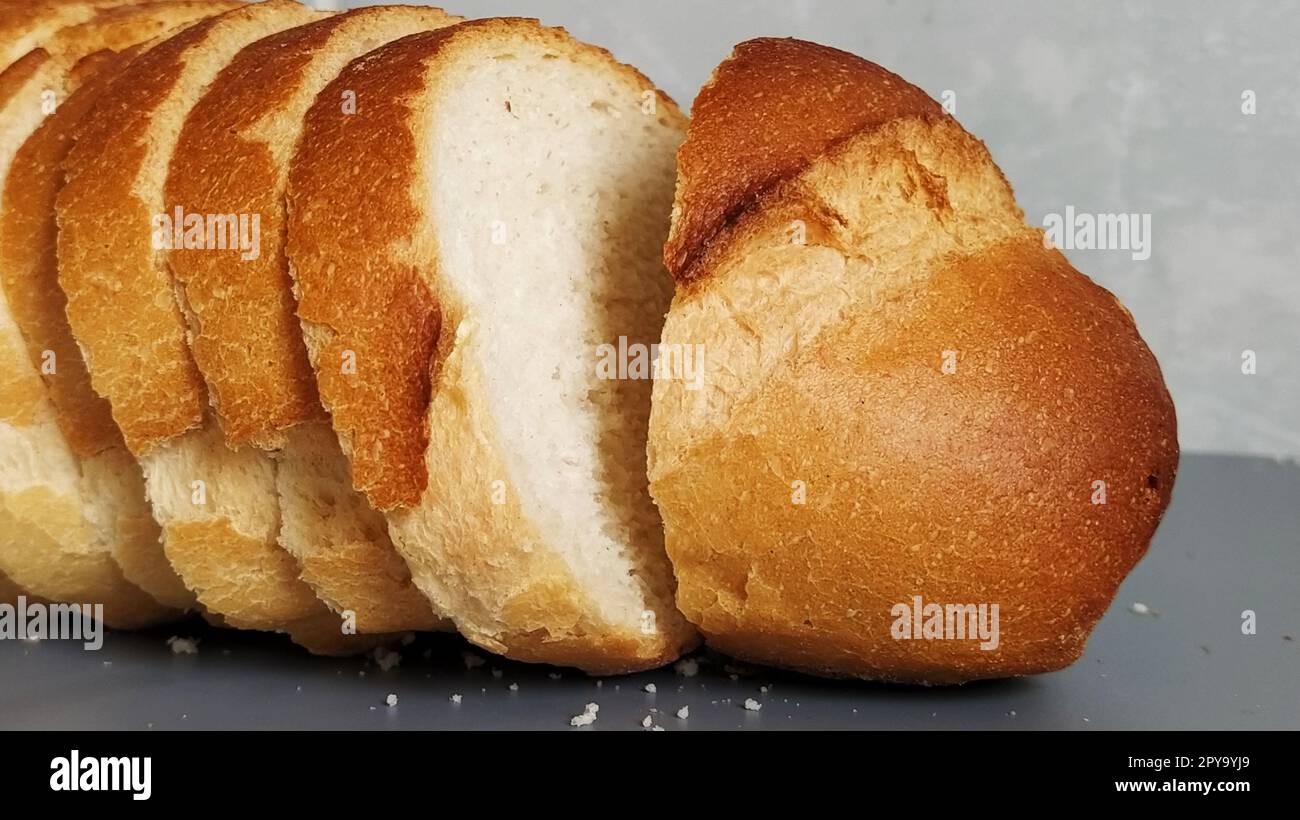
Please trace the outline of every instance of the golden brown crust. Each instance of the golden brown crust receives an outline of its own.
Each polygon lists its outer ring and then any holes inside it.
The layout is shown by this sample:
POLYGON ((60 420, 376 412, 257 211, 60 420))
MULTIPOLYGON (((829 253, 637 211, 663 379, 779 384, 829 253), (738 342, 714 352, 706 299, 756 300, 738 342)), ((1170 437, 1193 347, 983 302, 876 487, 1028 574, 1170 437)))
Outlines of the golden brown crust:
POLYGON ((205 389, 186 347, 181 320, 174 302, 157 298, 169 285, 155 266, 151 238, 143 227, 152 224, 152 208, 131 193, 149 147, 137 137, 147 131, 150 116, 182 73, 184 51, 204 38, 215 21, 209 18, 141 56, 120 73, 89 116, 83 117, 74 133, 74 145, 65 163, 66 183, 57 199, 59 281, 68 298, 67 314, 81 347, 92 357, 92 382, 96 391, 111 401, 113 414, 131 450, 138 455, 156 443, 201 425, 206 404, 205 389), (141 339, 154 340, 149 346, 138 344, 141 339))
POLYGON ((928 115, 946 117, 940 106, 919 89, 887 70, 842 51, 793 39, 762 38, 739 44, 693 103, 690 136, 678 153, 679 179, 673 228, 665 248, 665 264, 678 281, 691 281, 708 267, 695 264, 716 233, 746 210, 756 207, 766 191, 797 174, 837 143, 901 117, 928 115))
POLYGON ((196 323, 192 344, 195 359, 209 385, 225 436, 233 444, 272 441, 285 427, 325 418, 303 341, 281 239, 284 233, 284 181, 297 134, 297 123, 268 132, 268 123, 296 99, 315 56, 343 31, 396 16, 433 28, 456 20, 438 10, 407 7, 371 7, 336 16, 274 35, 247 47, 227 66, 187 117, 167 183, 167 202, 197 213, 246 213, 260 216, 262 241, 258 258, 241 262, 237 251, 227 254, 174 250, 168 256, 174 276, 184 284, 188 308, 196 323))
POLYGON ((65 312, 66 298, 58 283, 56 244, 57 231, 54 204, 62 179, 60 167, 71 142, 69 131, 87 111, 127 57, 104 51, 84 60, 80 68, 90 78, 49 116, 15 156, 4 190, 3 219, 0 223, 0 273, 11 312, 22 332, 33 364, 40 370, 45 350, 54 352, 55 372, 42 374, 61 429, 75 453, 83 457, 123 443, 121 432, 113 421, 107 401, 92 390, 82 353, 73 339, 65 312))
POLYGON ((1175 418, 1157 364, 1114 299, 1030 235, 938 266, 924 284, 877 305, 861 306, 754 395, 722 428, 684 453, 677 473, 657 477, 653 490, 668 522, 668 548, 679 577, 678 604, 714 647, 746 659, 822 673, 936 683, 1049 671, 1073 663, 1120 582, 1143 554, 1169 500, 1177 465, 1175 418), (910 602, 915 594, 933 603, 999 603, 1001 647, 987 652, 971 641, 895 641, 890 638, 893 604, 910 602), (941 372, 941 344, 961 352, 955 375, 941 372), (807 505, 790 504, 793 480, 806 481, 807 505), (711 493, 703 504, 695 497, 705 483, 749 492, 711 493), (1094 481, 1106 481, 1107 504, 1093 504, 1094 481), (763 437, 742 434, 761 427, 763 437))
POLYGON ((431 249, 411 247, 411 232, 421 221, 420 205, 410 198, 418 159, 407 100, 418 95, 425 81, 422 65, 455 27, 387 45, 350 66, 323 90, 305 118, 303 135, 290 171, 286 198, 288 213, 286 251, 298 293, 298 315, 304 323, 322 329, 324 344, 312 354, 320 391, 352 465, 354 486, 381 510, 417 503, 426 481, 424 452, 427 441, 424 413, 429 397, 432 360, 440 324, 438 306, 418 272, 431 249), (357 115, 341 115, 338 102, 345 90, 355 93, 357 115), (382 150, 355 151, 357 145, 382 146, 382 150))
MULTIPOLYGON (((668 551, 678 575, 678 605, 713 647, 746 659, 820 674, 939 684, 1050 671, 1074 662, 1124 577, 1145 552, 1171 495, 1178 459, 1175 412, 1157 365, 1122 306, 1025 226, 1000 173, 981 145, 945 115, 913 110, 840 136, 787 177, 697 200, 716 205, 677 249, 690 257, 665 332, 665 343, 703 343, 710 354, 708 392, 698 398, 657 383, 651 430, 651 490, 665 518, 668 551), (892 634, 898 605, 910 605, 916 595, 927 605, 998 604, 1000 644, 986 651, 977 640, 899 640, 892 634), (795 219, 807 222, 806 243, 792 243, 786 229, 795 219), (755 200, 742 191, 763 187, 755 200)), ((790 49, 768 40, 742 48, 751 67, 771 48, 779 72, 719 70, 709 91, 714 106, 726 106, 735 79, 740 101, 763 93, 754 76, 789 76, 790 49)), ((682 155, 700 165, 697 126, 727 158, 727 132, 698 111, 682 155)), ((860 99, 891 112, 902 110, 880 94, 912 95, 890 81, 860 99)), ((773 97, 804 91, 787 83, 765 87, 773 97)), ((885 83, 863 60, 863 82, 885 83)))
POLYGON ((301 23, 311 19, 307 10, 295 3, 272 0, 223 13, 195 24, 137 58, 119 74, 89 116, 82 118, 64 168, 68 179, 58 198, 60 282, 68 296, 67 314, 80 344, 90 355, 92 382, 97 392, 108 398, 129 447, 137 456, 158 443, 200 426, 207 403, 206 389, 187 347, 184 321, 175 302, 170 278, 153 246, 154 203, 144 202, 136 191, 151 147, 145 136, 182 74, 193 47, 210 42, 211 34, 264 20, 277 25, 301 14, 301 23))

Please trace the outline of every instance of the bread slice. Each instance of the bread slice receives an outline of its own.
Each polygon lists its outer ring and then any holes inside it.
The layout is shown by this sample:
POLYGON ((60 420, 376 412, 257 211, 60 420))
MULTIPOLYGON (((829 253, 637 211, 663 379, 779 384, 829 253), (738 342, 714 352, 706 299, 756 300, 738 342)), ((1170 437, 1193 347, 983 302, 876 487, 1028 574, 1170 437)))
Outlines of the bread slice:
POLYGON ((68 297, 67 313, 74 335, 85 354, 94 389, 108 400, 129 449, 140 459, 154 516, 162 527, 165 555, 202 604, 234 627, 285 630, 315 651, 346 651, 351 644, 340 622, 299 578, 297 562, 276 543, 279 526, 274 463, 258 450, 228 450, 217 427, 205 418, 209 399, 185 340, 185 329, 161 249, 155 248, 154 217, 168 212, 163 191, 166 173, 185 115, 220 71, 242 48, 263 37, 321 18, 297 3, 273 0, 233 10, 201 22, 137 58, 118 75, 90 114, 81 120, 66 163, 67 181, 57 200, 59 280, 68 297))
POLYGON ((711 645, 739 658, 828 675, 938 684, 1059 669, 1079 658, 1088 634, 1147 545, 1169 501, 1178 459, 1174 411, 1157 365, 1124 308, 1025 225, 1011 189, 985 148, 917 87, 857 56, 802 41, 762 39, 740 44, 697 97, 688 138, 679 155, 679 184, 665 258, 679 285, 663 334, 664 345, 702 345, 709 355, 701 389, 672 379, 656 381, 650 432, 650 479, 679 583, 677 602, 711 645), (974 635, 972 613, 987 629, 974 635))
POLYGON ((447 626, 412 582, 406 565, 393 549, 384 520, 352 487, 349 471, 318 395, 299 326, 283 250, 284 186, 305 112, 322 88, 351 60, 393 39, 451 24, 458 20, 432 7, 391 6, 360 9, 270 36, 242 50, 214 81, 186 118, 164 191, 168 207, 196 214, 257 214, 262 229, 258 255, 244 260, 241 253, 175 248, 167 256, 190 322, 190 346, 228 444, 234 447, 250 445, 277 453, 276 483, 281 513, 280 543, 301 563, 303 578, 335 612, 354 612, 359 632, 426 630, 447 626))
POLYGON ((101 12, 87 22, 60 30, 0 75, 0 190, 12 194, 0 201, 0 225, 9 227, 0 237, 0 320, 6 327, 6 366, 14 383, 4 400, 21 396, 25 411, 7 418, 0 500, 8 525, 0 538, 0 566, 30 591, 53 600, 104 602, 106 622, 126 626, 172 616, 168 608, 184 609, 193 602, 170 571, 157 546, 158 531, 145 507, 139 470, 114 437, 111 423, 89 421, 105 444, 94 448, 70 437, 43 381, 58 381, 61 373, 74 382, 79 376, 79 358, 66 342, 40 338, 36 327, 46 317, 60 322, 58 294, 36 294, 24 289, 34 246, 47 245, 51 236, 15 213, 38 201, 59 177, 57 165, 33 169, 16 158, 42 121, 94 67, 73 71, 79 59, 93 50, 130 45, 219 10, 222 4, 152 3, 101 12), (124 577, 121 560, 138 558, 149 570, 124 577))
POLYGON ((666 231, 673 181, 673 156, 686 123, 676 106, 639 73, 563 32, 520 19, 491 19, 406 38, 353 61, 312 106, 289 180, 288 248, 305 336, 324 400, 353 466, 354 481, 389 518, 390 531, 418 586, 472 642, 509 656, 607 673, 654 667, 674 658, 695 639, 672 603, 673 578, 662 548, 660 523, 646 493, 644 459, 649 383, 597 379, 598 345, 654 340, 670 290, 657 251, 666 231), (349 89, 359 102, 356 115, 345 114, 336 102, 349 89))

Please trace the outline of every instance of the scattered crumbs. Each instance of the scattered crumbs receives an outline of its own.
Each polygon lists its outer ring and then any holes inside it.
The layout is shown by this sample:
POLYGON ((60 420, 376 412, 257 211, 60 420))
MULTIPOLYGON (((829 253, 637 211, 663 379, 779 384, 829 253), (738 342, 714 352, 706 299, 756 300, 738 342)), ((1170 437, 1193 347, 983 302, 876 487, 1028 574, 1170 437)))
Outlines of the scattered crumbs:
POLYGON ((389 693, 386 698, 385 702, 388 707, 395 707, 398 703, 398 696, 394 693, 389 693))
POLYGON ((711 705, 717 705, 718 703, 718 701, 716 700, 712 700, 711 703, 711 705))
POLYGON ((763 706, 756 700, 752 698, 747 698, 743 705, 744 709, 751 711, 759 711, 763 706))
POLYGON ((657 725, 651 727, 651 731, 658 732, 665 731, 664 727, 657 725))
POLYGON ((561 673, 556 672, 548 673, 548 678, 552 680, 560 680, 562 677, 561 673))
POLYGON ((679 719, 686 720, 689 716, 689 706, 682 706, 676 713, 676 717, 679 719))
POLYGON ((519 685, 516 683, 511 683, 508 688, 510 691, 514 692, 519 690, 519 685))
POLYGON ((570 719, 570 725, 576 727, 591 726, 596 720, 599 709, 599 705, 595 703, 587 703, 582 714, 574 716, 570 719))
POLYGON ((693 658, 683 658, 674 665, 674 669, 677 674, 686 677, 695 677, 699 671, 699 661, 693 658))
POLYGON ((1011 717, 1017 717, 1017 713, 1015 709, 1007 711, 1007 715, 1011 717))
POLYGON ((450 701, 454 704, 460 705, 462 701, 462 695, 458 693, 455 693, 450 696, 450 701))
POLYGON ((501 679, 503 676, 503 670, 495 668, 491 670, 492 677, 495 679, 501 679))
POLYGON ((738 674, 734 673, 733 673, 729 675, 729 680, 734 681, 738 680, 738 674))
POLYGON ((651 728, 653 722, 651 717, 652 716, 648 715, 642 720, 641 725, 647 729, 651 728))
POLYGON ((466 669, 474 669, 482 666, 487 662, 482 657, 472 652, 465 651, 461 653, 466 669))
POLYGON ((182 714, 182 720, 186 720, 188 717, 188 715, 186 714, 182 714))
POLYGON ((302 691, 302 687, 303 686, 299 685, 295 687, 297 692, 301 692, 302 691))
POLYGON ((375 711, 376 709, 376 707, 372 705, 368 707, 369 711, 375 711))
POLYGON ((659 710, 655 707, 651 707, 649 711, 653 714, 657 714, 659 710))
POLYGON ((112 661, 103 661, 102 663, 103 667, 107 668, 112 666, 112 661))
POLYGON ((657 694, 657 688, 654 683, 647 683, 644 687, 644 691, 649 694, 657 694))
POLYGON ((358 675, 363 678, 367 676, 367 674, 365 670, 359 670, 358 675))
POLYGON ((181 654, 194 655, 198 653, 198 639, 182 638, 178 636, 171 636, 166 643, 172 653, 177 655, 181 654))
POLYGON ((484 686, 480 691, 485 694, 487 690, 486 689, 484 686))
POLYGON ((596 683, 596 688, 600 689, 603 688, 603 680, 597 680, 596 683))
POLYGON ((857 708, 853 708, 851 712, 855 714, 858 713, 858 709, 857 708))
POLYGON ((1283 635, 1283 640, 1287 642, 1293 642, 1294 638, 1290 635, 1283 635))
POLYGON ((760 693, 768 693, 769 691, 769 686, 763 685, 764 686, 760 686, 760 693))
POLYGON ((1082 718, 1083 722, 1088 723, 1090 722, 1090 719, 1088 717, 1084 717, 1082 718))
POLYGON ((1134 602, 1130 608, 1133 613, 1140 615, 1145 615, 1158 616, 1160 613, 1156 610, 1141 602, 1134 602))
POLYGON ((678 693, 682 693, 684 690, 684 685, 682 685, 677 688, 678 693))
POLYGON ((414 632, 407 632, 402 635, 400 641, 401 645, 408 646, 416 641, 416 636, 414 632))
POLYGON ((619 684, 615 684, 615 691, 621 691, 621 685, 619 684))
POLYGON ((154 727, 154 723, 152 722, 148 722, 146 727, 151 729, 154 727))
POLYGON ((376 648, 372 654, 373 659, 382 671, 386 672, 399 665, 401 661, 401 655, 397 652, 381 646, 376 648))

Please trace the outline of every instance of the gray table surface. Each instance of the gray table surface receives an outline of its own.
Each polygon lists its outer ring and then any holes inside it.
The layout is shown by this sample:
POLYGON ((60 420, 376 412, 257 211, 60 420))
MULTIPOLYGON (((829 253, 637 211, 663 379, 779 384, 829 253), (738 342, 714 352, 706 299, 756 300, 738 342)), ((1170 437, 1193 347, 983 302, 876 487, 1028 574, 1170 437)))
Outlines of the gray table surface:
POLYGON ((1300 467, 1294 463, 1223 456, 1184 456, 1172 506, 1148 555, 1126 581, 1078 664, 1060 672, 1031 678, 934 689, 823 681, 765 669, 737 668, 721 657, 701 654, 698 673, 689 677, 671 668, 619 678, 592 679, 577 672, 508 662, 475 650, 451 636, 421 636, 402 650, 401 664, 384 672, 372 659, 315 659, 276 636, 213 630, 196 621, 139 633, 110 633, 99 652, 84 651, 79 643, 0 641, 0 729, 569 729, 569 719, 594 701, 600 708, 593 729, 641 729, 645 717, 668 731, 719 729, 1127 729, 1131 728, 1300 729, 1300 467), (165 643, 173 635, 200 639, 197 655, 173 654, 165 643), (1257 635, 1241 634, 1242 610, 1256 612, 1257 635), (1133 603, 1144 603, 1153 613, 1135 613, 1133 603), (762 706, 755 712, 742 706, 750 698, 762 706), (682 706, 690 707, 686 720, 675 716, 682 706))

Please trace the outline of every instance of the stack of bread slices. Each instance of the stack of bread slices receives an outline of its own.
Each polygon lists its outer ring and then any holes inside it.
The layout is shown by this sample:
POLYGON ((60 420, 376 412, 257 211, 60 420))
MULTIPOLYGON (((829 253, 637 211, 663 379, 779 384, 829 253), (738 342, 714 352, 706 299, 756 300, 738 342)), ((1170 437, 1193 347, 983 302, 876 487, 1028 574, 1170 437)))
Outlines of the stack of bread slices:
MULTIPOLYGON (((921 447, 890 418, 816 445, 818 412, 873 421, 884 405, 822 406, 821 397, 854 395, 833 350, 808 358, 821 332, 862 336, 855 317, 955 264, 987 248, 1043 269, 1065 263, 1033 243, 1008 188, 980 145, 910 85, 859 58, 811 45, 765 40, 735 54, 705 90, 695 126, 641 73, 561 31, 521 18, 465 20, 433 8, 386 5, 326 14, 289 0, 0 0, 0 526, 0 596, 102 604, 108 625, 129 629, 197 613, 221 626, 279 632, 319 655, 360 652, 412 630, 454 630, 492 652, 604 674, 662 666, 706 637, 739 656, 831 674, 937 681, 1041 671, 1068 663, 1150 537, 1172 484, 1172 411, 1151 358, 1120 307, 1089 283, 1076 296, 1097 315, 1079 322, 1119 339, 1069 394, 1116 401, 1135 443, 1068 462, 1070 482, 1101 470, 1125 488, 1136 475, 1151 492, 1129 499, 1090 535, 1058 526, 1034 559, 1055 572, 1028 596, 1022 570, 976 591, 1006 597, 1017 617, 1054 592, 1086 601, 990 663, 928 650, 890 650, 876 616, 909 588, 964 592, 926 577, 957 525, 920 526, 886 473, 921 447), (601 368, 598 358, 663 342, 715 353, 701 390, 601 368), (793 480, 813 483, 815 502, 783 506, 793 480), (773 242, 792 223, 813 231, 793 248, 773 242), (1072 549, 1090 536, 1100 540, 1092 564, 1072 549), (888 266, 875 281, 856 267, 869 258, 888 266)), ((973 513, 964 547, 986 561, 1022 564, 973 513)), ((1053 434, 1076 453, 1100 433, 1073 415, 1077 435, 1053 434)), ((1073 505, 1064 479, 1045 484, 1037 505, 1073 505)), ((930 401, 979 404, 928 388, 930 401)), ((945 344, 926 328, 925 357, 945 344)))

